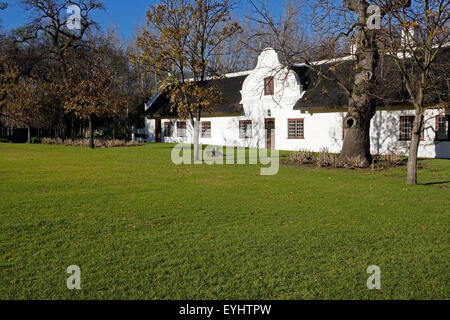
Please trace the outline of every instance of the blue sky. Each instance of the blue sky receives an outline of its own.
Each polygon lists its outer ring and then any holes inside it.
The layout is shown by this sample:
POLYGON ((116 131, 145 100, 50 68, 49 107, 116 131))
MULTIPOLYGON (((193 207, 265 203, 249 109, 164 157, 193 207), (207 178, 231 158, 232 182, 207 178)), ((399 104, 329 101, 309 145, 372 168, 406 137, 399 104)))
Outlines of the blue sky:
MULTIPOLYGON (((95 18, 100 24, 104 28, 112 24, 117 26, 121 35, 125 38, 129 38, 135 31, 137 23, 143 24, 145 18, 145 14, 150 4, 154 3, 157 1, 147 0, 105 0, 106 12, 97 12, 95 18)), ((20 3, 20 0, 7 0, 8 6, 6 10, 0 12, 0 16, 4 29, 9 29, 17 27, 27 22, 29 18, 28 13, 24 11, 24 10, 20 3)))
MULTIPOLYGON (((137 24, 143 25, 145 21, 145 14, 150 4, 155 4, 158 0, 103 0, 106 7, 106 12, 100 12, 95 15, 95 19, 99 22, 102 28, 106 28, 109 25, 116 25, 120 36, 124 38, 130 38, 135 32, 137 24)), ((6 0, 8 3, 8 7, 5 11, 0 11, 0 18, 2 21, 3 28, 7 30, 24 24, 28 21, 29 17, 27 12, 25 12, 20 3, 20 0, 6 0)), ((274 10, 280 12, 282 0, 270 0, 268 2, 270 7, 274 10)), ((243 7, 246 6, 246 1, 243 0, 239 2, 240 4, 240 10, 237 12, 243 12, 243 7)))

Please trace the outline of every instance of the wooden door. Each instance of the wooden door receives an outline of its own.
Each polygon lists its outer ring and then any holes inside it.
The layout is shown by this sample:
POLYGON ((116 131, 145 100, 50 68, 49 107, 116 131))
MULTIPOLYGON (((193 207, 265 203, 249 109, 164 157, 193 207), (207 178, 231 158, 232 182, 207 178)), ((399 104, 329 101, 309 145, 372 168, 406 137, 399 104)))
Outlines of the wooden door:
POLYGON ((265 119, 266 139, 266 149, 275 149, 275 119, 273 118, 267 118, 265 119))
POLYGON ((156 119, 155 122, 155 142, 161 142, 161 119, 156 119))

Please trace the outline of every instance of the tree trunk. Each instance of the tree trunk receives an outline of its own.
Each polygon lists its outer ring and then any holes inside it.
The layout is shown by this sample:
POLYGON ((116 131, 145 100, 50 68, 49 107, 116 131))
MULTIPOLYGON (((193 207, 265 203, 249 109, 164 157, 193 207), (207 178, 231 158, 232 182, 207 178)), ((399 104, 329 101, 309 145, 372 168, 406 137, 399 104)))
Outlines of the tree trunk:
POLYGON ((356 49, 355 56, 356 60, 355 69, 355 73, 349 103, 348 112, 344 120, 344 140, 340 158, 347 163, 349 158, 359 158, 363 160, 366 166, 370 165, 372 161, 370 150, 370 122, 375 113, 375 108, 371 101, 370 93, 372 92, 375 81, 375 70, 377 66, 379 58, 376 30, 368 29, 366 24, 368 4, 364 0, 356 3, 357 7, 351 8, 357 13, 359 25, 356 37, 356 49))
POLYGON ((407 171, 406 184, 414 185, 417 184, 417 158, 421 132, 422 130, 422 113, 416 113, 413 125, 411 136, 411 141, 409 151, 407 166, 407 171))
POLYGON ((195 121, 193 121, 194 133, 194 161, 199 161, 200 157, 200 152, 203 150, 199 150, 199 146, 200 128, 201 110, 199 107, 195 121))
POLYGON ((27 127, 27 139, 28 143, 31 143, 31 127, 29 124, 27 127))
POLYGON ((93 120, 91 115, 89 118, 89 147, 92 149, 94 149, 94 137, 93 120))
POLYGON ((71 114, 71 139, 73 142, 74 138, 74 123, 73 114, 71 114))
POLYGON ((355 108, 350 108, 344 120, 344 140, 341 152, 340 157, 344 162, 348 162, 350 158, 358 157, 362 159, 367 167, 372 161, 372 157, 370 151, 370 121, 372 117, 367 111, 360 111, 355 108))

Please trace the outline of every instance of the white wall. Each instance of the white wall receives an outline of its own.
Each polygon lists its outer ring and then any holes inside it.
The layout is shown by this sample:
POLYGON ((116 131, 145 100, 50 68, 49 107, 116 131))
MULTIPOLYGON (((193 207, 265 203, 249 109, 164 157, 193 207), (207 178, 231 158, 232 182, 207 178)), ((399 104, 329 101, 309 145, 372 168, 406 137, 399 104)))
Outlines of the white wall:
MULTIPOLYGON (((318 152, 323 148, 328 148, 330 152, 340 152, 342 145, 342 124, 344 114, 339 112, 329 113, 304 113, 293 109, 295 102, 302 96, 303 92, 301 84, 296 73, 287 69, 280 63, 276 52, 270 48, 263 51, 258 59, 258 63, 255 69, 251 71, 245 80, 241 91, 244 114, 240 116, 228 117, 207 117, 200 120, 211 122, 211 138, 200 138, 200 143, 215 145, 266 148, 265 118, 275 118, 275 148, 281 150, 292 150, 307 149, 318 152), (288 139, 288 122, 289 118, 304 118, 304 139, 288 139), (239 138, 239 120, 252 120, 252 137, 248 139, 239 138), (275 94, 271 96, 264 96, 264 79, 268 76, 274 76, 274 88, 275 94)), ((393 153, 401 155, 408 155, 409 141, 399 141, 399 124, 400 116, 407 115, 415 115, 412 109, 402 111, 377 111, 371 123, 371 150, 373 154, 384 154, 393 153)), ((427 110, 424 117, 425 135, 424 141, 420 141, 419 152, 419 157, 429 157, 450 158, 450 142, 435 141, 435 118, 439 110, 427 110)), ((177 137, 176 120, 161 119, 162 142, 181 143, 179 142, 192 143, 193 139, 193 129, 189 120, 186 120, 187 128, 187 136, 182 138, 177 137), (173 137, 164 137, 164 122, 174 122, 173 137)), ((149 142, 155 142, 155 119, 146 119, 146 132, 149 142)))
MULTIPOLYGON (((400 111, 377 111, 371 122, 371 150, 373 154, 384 154, 393 153, 408 156, 410 141, 399 141, 400 120, 400 116, 414 116, 414 110, 404 110, 400 111)), ((440 158, 450 158, 450 141, 435 141, 436 133, 436 116, 441 114, 438 109, 428 109, 424 115, 424 140, 420 141, 418 155, 419 157, 440 158)))
MULTIPOLYGON (((281 150, 291 150, 308 149, 316 152, 323 148, 328 148, 330 152, 339 152, 342 146, 342 125, 343 113, 318 113, 312 114, 291 110, 276 110, 271 114, 275 119, 275 148, 281 150), (304 118, 304 139, 287 139, 288 118, 304 118)), ((201 144, 248 147, 265 148, 265 140, 264 119, 262 115, 251 114, 247 116, 231 117, 215 117, 203 118, 202 121, 211 121, 211 138, 200 138, 201 144), (251 139, 239 139, 239 120, 253 120, 251 139)), ((403 111, 377 111, 371 123, 371 150, 373 154, 386 154, 393 153, 407 156, 410 142, 399 140, 399 122, 400 116, 409 115, 414 115, 414 110, 405 110, 403 111)), ((419 157, 440 158, 450 158, 450 141, 435 141, 435 126, 438 110, 427 110, 424 119, 424 140, 419 143, 419 157)), ((186 142, 190 144, 193 140, 193 129, 189 121, 187 121, 187 136, 183 138, 177 137, 175 120, 162 119, 162 129, 166 121, 174 121, 174 131, 172 137, 165 137, 162 131, 162 141, 174 143, 186 142)), ((154 140, 154 120, 147 120, 148 127, 147 136, 149 133, 153 137, 150 141, 154 140)))

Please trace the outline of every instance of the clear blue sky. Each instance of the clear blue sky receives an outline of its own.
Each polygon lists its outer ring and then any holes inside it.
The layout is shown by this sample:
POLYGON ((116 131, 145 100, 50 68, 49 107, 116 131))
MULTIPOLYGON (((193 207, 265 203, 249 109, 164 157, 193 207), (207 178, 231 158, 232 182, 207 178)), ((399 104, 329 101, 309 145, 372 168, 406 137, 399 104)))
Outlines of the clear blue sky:
MULTIPOLYGON (((123 37, 128 38, 134 33, 137 23, 143 24, 145 18, 145 14, 150 4, 157 2, 156 0, 105 0, 106 12, 97 12, 95 15, 95 20, 99 22, 102 28, 106 28, 108 25, 113 24, 117 25, 119 32, 123 37)), ((20 0, 5 0, 8 2, 8 6, 6 10, 0 12, 0 17, 2 21, 3 28, 7 30, 22 25, 28 21, 29 17, 28 13, 22 8, 20 0)))
MULTIPOLYGON (((130 38, 135 32, 137 24, 143 25, 145 21, 145 14, 150 4, 154 4, 158 2, 157 0, 103 0, 106 7, 106 12, 99 12, 95 15, 95 19, 99 22, 102 28, 105 28, 109 25, 116 25, 120 36, 124 38, 130 38)), ((0 12, 0 17, 4 29, 8 30, 25 24, 29 18, 28 13, 22 8, 20 0, 5 0, 8 2, 8 6, 6 10, 0 12)), ((281 11, 283 0, 270 0, 268 2, 271 9, 277 12, 281 11)), ((239 3, 240 7, 238 13, 242 13, 247 4, 245 0, 241 0, 239 3)))

